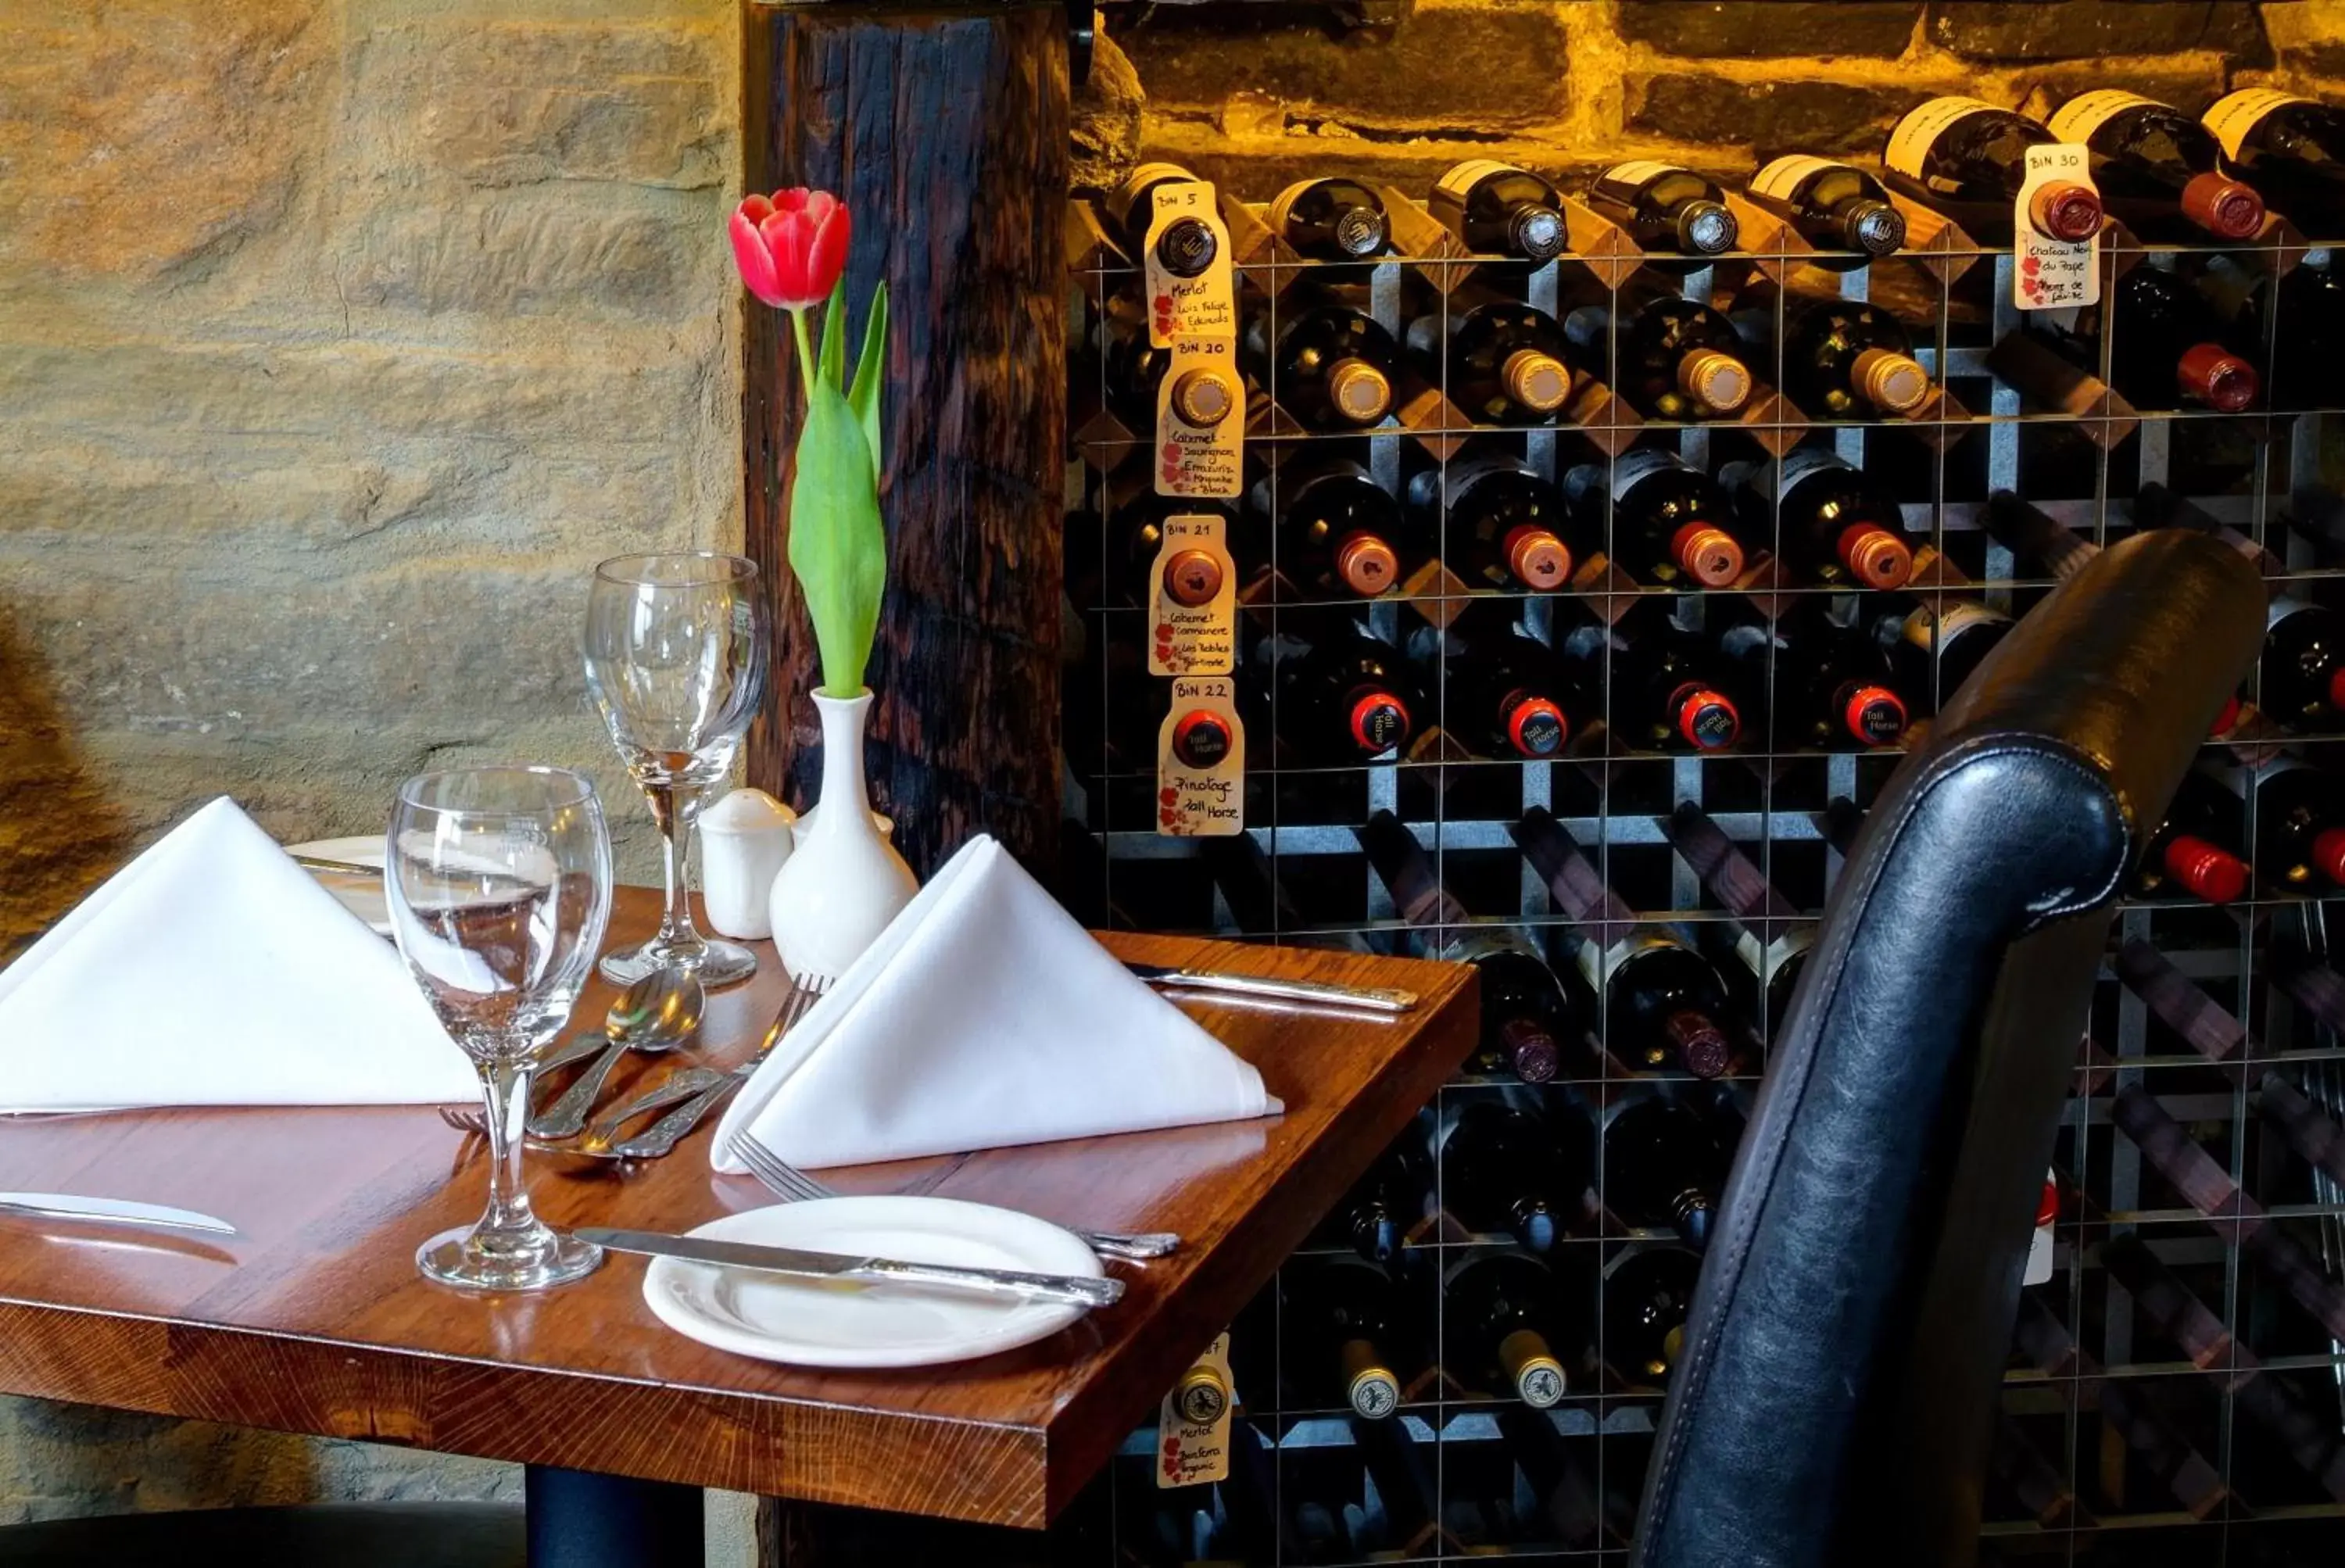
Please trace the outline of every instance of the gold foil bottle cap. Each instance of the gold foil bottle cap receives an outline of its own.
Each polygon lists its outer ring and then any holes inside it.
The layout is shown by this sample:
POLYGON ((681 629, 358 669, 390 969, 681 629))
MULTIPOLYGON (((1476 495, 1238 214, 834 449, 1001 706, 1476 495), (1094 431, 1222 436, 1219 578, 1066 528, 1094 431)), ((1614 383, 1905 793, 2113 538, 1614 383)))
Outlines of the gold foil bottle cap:
POLYGON ((1198 368, 1187 371, 1175 380, 1171 398, 1172 407, 1183 422, 1193 427, 1208 428, 1217 425, 1234 410, 1237 401, 1235 391, 1227 373, 1220 370, 1198 368))
POLYGON ((1751 395, 1753 381, 1745 366, 1731 354, 1713 350, 1697 350, 1681 357, 1677 376, 1681 392, 1711 413, 1729 413, 1742 408, 1751 395))
POLYGON ((1572 388, 1569 369, 1553 356, 1536 350, 1523 349, 1512 353, 1502 366, 1501 380, 1510 398, 1520 406, 1540 415, 1550 414, 1563 406, 1572 388))
POLYGON ((1347 1400, 1355 1414, 1366 1419, 1380 1420, 1392 1415, 1400 1403, 1401 1392, 1397 1376, 1385 1366, 1375 1345, 1365 1339, 1346 1341, 1340 1351, 1347 1400))
POLYGON ((1907 413, 1917 407, 1929 396, 1930 382, 1924 368, 1908 355, 1873 347, 1858 354, 1853 368, 1855 389, 1877 408, 1889 413, 1907 413))
POLYGON ((1391 406, 1392 387, 1384 373, 1365 361, 1346 357, 1334 365, 1327 373, 1328 396, 1333 406, 1344 418, 1362 425, 1373 424, 1383 419, 1391 406))
POLYGON ((1194 1425, 1209 1425, 1220 1419, 1230 1405, 1230 1390, 1226 1381, 1213 1367, 1200 1364, 1192 1367, 1183 1378, 1175 1391, 1174 1405, 1184 1420, 1194 1425))
POLYGON ((1499 1347, 1501 1365, 1518 1396, 1534 1409, 1548 1409, 1559 1402, 1567 1390, 1568 1381, 1565 1369, 1538 1332, 1520 1329, 1506 1336, 1499 1347))

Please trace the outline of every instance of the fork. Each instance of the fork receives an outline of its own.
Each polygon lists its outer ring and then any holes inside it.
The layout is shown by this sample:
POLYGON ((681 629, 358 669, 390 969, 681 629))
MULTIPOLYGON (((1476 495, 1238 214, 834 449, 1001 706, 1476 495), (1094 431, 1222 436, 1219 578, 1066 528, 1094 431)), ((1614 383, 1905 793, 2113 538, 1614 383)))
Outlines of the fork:
MULTIPOLYGON (((836 1190, 779 1157, 746 1132, 736 1135, 731 1147, 761 1184, 787 1202, 828 1198, 840 1196, 836 1190)), ((1070 1227, 1077 1237, 1101 1257, 1138 1260, 1167 1257, 1178 1248, 1182 1238, 1174 1233, 1121 1233, 1094 1231, 1070 1227)))

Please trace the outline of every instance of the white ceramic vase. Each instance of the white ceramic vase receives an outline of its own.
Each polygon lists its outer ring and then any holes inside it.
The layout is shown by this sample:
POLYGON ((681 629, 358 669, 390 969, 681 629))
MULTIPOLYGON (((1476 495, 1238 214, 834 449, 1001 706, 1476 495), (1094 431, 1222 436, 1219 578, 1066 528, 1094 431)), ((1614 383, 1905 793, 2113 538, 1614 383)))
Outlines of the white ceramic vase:
POLYGON ((823 730, 823 764, 818 805, 797 827, 793 851, 776 875, 770 896, 771 932, 784 967, 796 978, 835 980, 869 946, 919 891, 913 873, 872 818, 863 769, 865 725, 873 696, 868 688, 850 700, 814 693, 823 730))

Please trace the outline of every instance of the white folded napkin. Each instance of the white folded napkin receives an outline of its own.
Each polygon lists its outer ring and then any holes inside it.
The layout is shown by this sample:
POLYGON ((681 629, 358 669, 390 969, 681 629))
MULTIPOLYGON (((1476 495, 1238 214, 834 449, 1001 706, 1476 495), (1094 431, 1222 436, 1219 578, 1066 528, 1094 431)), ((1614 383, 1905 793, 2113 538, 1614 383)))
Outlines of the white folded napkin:
POLYGON ((989 836, 963 847, 791 1031, 729 1105, 715 1140, 716 1169, 740 1172, 731 1140, 745 1130, 788 1163, 818 1168, 1266 1115, 1280 1109, 1254 1069, 1130 972, 1072 919, 989 836))
POLYGON ((206 805, 101 886, 0 974, 0 1112, 186 1105, 431 1104, 472 1100, 481 1092, 472 1066, 438 1023, 395 950, 345 910, 227 797, 206 805))

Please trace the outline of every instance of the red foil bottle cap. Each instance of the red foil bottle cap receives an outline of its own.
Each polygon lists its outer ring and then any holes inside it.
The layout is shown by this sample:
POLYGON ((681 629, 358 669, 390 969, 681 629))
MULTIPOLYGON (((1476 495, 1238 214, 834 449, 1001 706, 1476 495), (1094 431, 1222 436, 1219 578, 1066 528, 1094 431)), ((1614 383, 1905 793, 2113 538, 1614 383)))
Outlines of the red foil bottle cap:
POLYGON ((1336 575, 1351 591, 1364 597, 1375 597, 1391 587, 1398 576, 1398 556, 1390 545, 1372 534, 1355 533, 1343 541, 1335 555, 1336 575))
POLYGON ((2169 874, 2192 894, 2210 903, 2222 904, 2235 901, 2246 891, 2249 881, 2248 869, 2236 856, 2205 840, 2186 834, 2175 836, 2165 848, 2163 860, 2169 874))
POLYGON ((2259 379, 2251 363, 2214 343, 2198 343, 2185 351, 2178 364, 2178 385, 2183 395, 2225 412, 2240 412, 2254 403, 2259 389, 2259 379))
POLYGON ((1509 701, 1506 708, 1505 729, 1514 749, 1525 758, 1537 759, 1550 757, 1559 750, 1568 736, 1568 723, 1560 708, 1548 697, 1529 697, 1509 701))
POLYGON ((1894 692, 1874 684, 1856 687, 1846 697, 1842 716, 1849 733, 1861 743, 1871 747, 1891 744, 1903 733, 1909 719, 1908 709, 1894 692))
POLYGON ((2047 1176, 2041 1190, 2035 1224, 2039 1227, 2054 1224, 2059 1216, 2060 1196, 2056 1180, 2047 1176))
POLYGON ((1914 567, 1913 549, 1902 539, 1876 523, 1858 523, 1843 530, 1837 542, 1837 552, 1844 566, 1861 582, 1873 588, 1885 590, 1898 588, 1910 579, 1914 567))
POLYGON ((1670 1014, 1663 1027, 1686 1071, 1697 1077, 1710 1080, 1722 1075, 1730 1066, 1731 1051, 1725 1034, 1711 1020, 1698 1013, 1689 1011, 1670 1014))
POLYGON ((1527 524, 1511 529, 1505 537, 1504 547, 1510 574, 1526 586, 1539 592, 1560 587, 1568 579, 1572 566, 1569 552, 1557 535, 1548 529, 1527 524))
POLYGON ((2029 216, 2036 229, 2052 239, 2073 243, 2086 240, 2098 232, 2103 223, 2103 208, 2097 193, 2089 186, 2071 181, 2051 180, 2038 187, 2029 205, 2029 216))
POLYGON ((1673 718, 1679 734, 1688 744, 1700 750, 1711 750, 1732 744, 1740 735, 1740 713, 1730 698, 1714 689, 1697 685, 1680 688, 1672 697, 1673 718))
POLYGON ((2345 828, 2330 828, 2320 832, 2314 838, 2311 858, 2314 867, 2331 882, 2345 886, 2345 828))
POLYGON ((2333 708, 2345 709, 2345 667, 2341 667, 2330 674, 2325 687, 2328 706, 2333 708))
POLYGON ((1348 728, 1354 742, 1365 753, 1375 756, 1403 743, 1410 734, 1411 719, 1405 704, 1392 693, 1372 689, 1355 697, 1348 716, 1348 728))
POLYGON ((1175 758, 1187 767, 1199 769, 1209 769, 1223 760, 1232 749, 1233 738, 1228 724, 1220 715, 1205 710, 1195 710, 1183 716, 1175 724, 1169 746, 1175 758))
POLYGON ((1670 540, 1670 553, 1682 572, 1701 585, 1713 588, 1727 586, 1741 575, 1744 567, 1744 555, 1738 542, 1723 529, 1710 524, 1690 523, 1679 528, 1670 540))
POLYGON ((2236 726, 2239 719, 2242 704, 2236 693, 2226 698, 2224 705, 2210 728, 2210 736, 2220 737, 2228 733, 2236 726))
POLYGON ((2260 232, 2266 221, 2266 208, 2260 196, 2249 186, 2210 170, 2196 175, 2186 184, 2179 201, 2185 216, 2195 224, 2219 238, 2235 240, 2249 239, 2260 232))
POLYGON ((1203 549, 1185 549, 1174 553, 1165 564, 1163 575, 1166 596, 1175 603, 1191 608, 1210 604, 1220 591, 1224 577, 1220 560, 1210 552, 1203 549))

